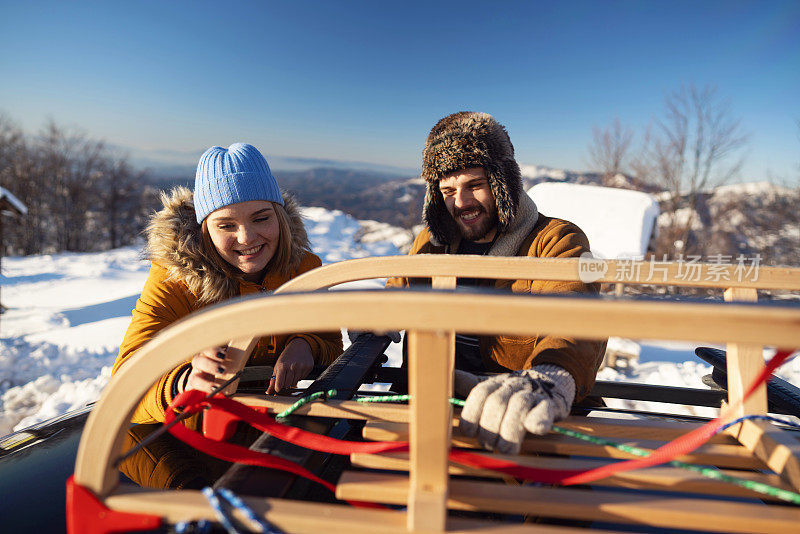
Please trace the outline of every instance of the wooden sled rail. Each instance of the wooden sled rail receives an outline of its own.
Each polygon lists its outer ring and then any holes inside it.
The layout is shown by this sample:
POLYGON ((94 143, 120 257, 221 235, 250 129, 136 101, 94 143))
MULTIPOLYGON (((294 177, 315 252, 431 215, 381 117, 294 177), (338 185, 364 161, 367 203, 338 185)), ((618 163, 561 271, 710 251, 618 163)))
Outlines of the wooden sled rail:
MULTIPOLYGON (((576 281, 589 276, 598 282, 664 286, 723 288, 725 301, 756 302, 758 289, 776 289, 800 291, 800 269, 757 265, 619 260, 598 260, 575 258, 486 257, 482 256, 424 254, 422 255, 376 257, 343 261, 315 269, 287 282, 277 292, 305 291, 331 287, 348 282, 395 276, 413 278, 431 278, 433 287, 446 289, 455 287, 457 277, 500 279, 520 279, 566 281, 576 281)), ((729 385, 730 396, 742 396, 742 385, 750 382, 763 368, 763 361, 758 357, 763 351, 762 345, 729 343, 727 347, 728 359, 728 375, 734 378, 729 385)), ((757 394, 751 396, 737 412, 741 417, 744 413, 767 414, 767 392, 760 389, 757 394)))
POLYGON ((733 264, 658 262, 623 260, 588 260, 573 258, 490 257, 464 255, 422 255, 373 257, 332 263, 305 273, 285 283, 278 292, 314 290, 349 282, 394 276, 417 278, 440 278, 453 277, 569 281, 581 280, 581 269, 585 276, 592 276, 596 282, 648 285, 717 288, 778 289, 800 291, 800 269, 792 268, 759 266, 753 269, 733 264))
MULTIPOLYGON (((122 488, 116 492, 118 474, 114 468, 133 409, 155 380, 200 350, 233 339, 310 330, 334 330, 343 327, 365 330, 408 330, 409 383, 412 400, 407 408, 410 434, 409 479, 400 490, 407 498, 408 512, 373 512, 323 504, 325 517, 349 516, 346 532, 374 532, 377 516, 384 517, 391 531, 430 532, 459 527, 447 515, 450 491, 447 459, 453 415, 450 404, 454 330, 486 334, 527 335, 540 332, 594 339, 611 335, 665 339, 684 339, 800 347, 800 308, 788 306, 758 306, 743 304, 622 301, 567 297, 560 298, 433 291, 369 291, 308 293, 245 298, 199 312, 165 329, 143 348, 113 377, 87 421, 76 459, 75 482, 92 492, 113 510, 137 512, 147 509, 177 521, 214 517, 209 506, 199 504, 191 492, 155 492, 122 488)), ((280 502, 265 503, 258 508, 283 531, 313 532, 321 525, 304 512, 285 513, 293 504, 280 502)), ((795 472, 797 464, 796 446, 782 436, 770 441, 768 452, 783 464, 772 469, 795 472)), ((768 515, 778 518, 766 526, 772 528, 800 520, 800 509, 768 511, 768 515)), ((700 516, 706 509, 708 525, 734 508, 711 501, 694 512, 700 516)), ((581 504, 582 517, 591 513, 592 499, 581 504)), ((507 528, 494 526, 486 531, 522 530, 523 524, 507 528)), ((748 506, 737 507, 751 516, 763 517, 748 506)), ((774 435, 777 430, 758 426, 763 435, 774 435)), ((345 532, 328 521, 328 532, 345 532)), ((751 446, 757 456, 763 440, 751 446)), ((631 507, 618 517, 630 519, 631 507)), ((484 500, 477 509, 494 506, 484 500)), ((743 519, 736 525, 752 525, 743 519)))

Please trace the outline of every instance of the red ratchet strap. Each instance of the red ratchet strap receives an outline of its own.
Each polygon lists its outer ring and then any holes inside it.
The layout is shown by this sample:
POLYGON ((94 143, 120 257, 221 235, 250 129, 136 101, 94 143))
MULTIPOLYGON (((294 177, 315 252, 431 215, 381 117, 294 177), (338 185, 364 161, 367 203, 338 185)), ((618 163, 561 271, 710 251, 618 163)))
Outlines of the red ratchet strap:
MULTIPOLYGON (((702 426, 669 442, 655 450, 647 457, 611 464, 585 471, 546 470, 521 466, 511 462, 503 461, 464 451, 451 451, 451 458, 460 463, 474 467, 494 470, 520 478, 542 482, 564 485, 585 484, 607 477, 613 474, 649 467, 669 462, 680 456, 690 453, 709 440, 725 422, 719 417, 702 426)), ((745 400, 761 385, 768 380, 769 377, 794 351, 779 350, 749 387, 741 400, 730 405, 730 409, 738 406, 745 400)))
MULTIPOLYGON (((286 471, 313 481, 322 485, 335 494, 335 488, 333 484, 318 477, 297 463, 264 453, 251 450, 245 447, 221 441, 210 440, 198 432, 191 430, 182 424, 177 424, 169 428, 169 432, 174 436, 200 451, 223 460, 259 466, 286 471)), ((194 413, 199 411, 205 406, 217 406, 227 410, 234 408, 234 412, 255 427, 267 431, 257 422, 249 421, 250 412, 260 416, 261 414, 240 403, 221 396, 205 400, 205 393, 195 390, 188 390, 178 395, 173 401, 165 414, 165 424, 169 425, 176 417, 173 407, 182 406, 194 413), (246 410, 240 413, 242 407, 246 410)), ((385 508, 374 503, 355 501, 346 501, 354 506, 370 508, 385 508)), ((285 429, 294 430, 328 440, 338 441, 331 438, 302 431, 289 427, 285 429)))
MULTIPOLYGON (((484 455, 457 449, 452 449, 449 456, 452 461, 475 468, 497 471, 517 478, 552 484, 568 485, 589 483, 609 476, 613 474, 662 464, 693 451, 713 436, 725 422, 717 417, 703 426, 680 437, 658 448, 648 457, 620 462, 589 470, 554 470, 521 466, 513 462, 500 460, 484 455)), ((276 422, 272 416, 262 413, 231 399, 221 396, 205 399, 205 394, 198 391, 186 391, 176 397, 167 412, 166 424, 176 418, 172 407, 183 406, 194 413, 206 406, 218 408, 233 414, 257 428, 279 439, 317 451, 336 454, 399 452, 408 450, 408 442, 361 442, 345 441, 316 434, 276 422)), ((319 478, 298 464, 239 446, 210 439, 181 425, 170 427, 170 433, 201 451, 224 460, 284 470, 310 479, 323 485, 331 491, 336 491, 333 485, 319 478)), ((744 401, 791 355, 793 351, 779 351, 769 362, 747 390, 742 400, 731 405, 731 409, 744 401)), ((351 503, 363 506, 370 503, 351 503)))

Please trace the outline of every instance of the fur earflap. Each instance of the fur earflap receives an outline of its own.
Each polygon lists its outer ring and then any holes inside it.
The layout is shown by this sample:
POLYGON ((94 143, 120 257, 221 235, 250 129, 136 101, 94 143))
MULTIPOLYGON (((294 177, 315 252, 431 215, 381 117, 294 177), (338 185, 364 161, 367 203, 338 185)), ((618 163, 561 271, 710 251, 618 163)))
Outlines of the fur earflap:
POLYGON ((458 229, 448 212, 438 186, 438 181, 448 173, 474 167, 481 167, 485 170, 496 202, 500 232, 505 231, 514 219, 522 190, 521 172, 514 156, 514 148, 504 127, 489 114, 474 112, 459 112, 441 119, 432 129, 427 139, 423 154, 422 177, 428 182, 423 213, 423 220, 429 229, 435 241, 442 245, 454 242, 458 237, 458 229))
MULTIPOLYGON (((168 192, 161 192, 161 200, 164 207, 153 215, 145 231, 147 239, 145 254, 147 258, 167 269, 170 280, 181 282, 204 304, 216 303, 240 294, 239 280, 229 276, 203 250, 201 225, 196 221, 192 191, 185 187, 179 186, 168 192)), ((293 271, 299 266, 304 256, 310 249, 310 245, 302 218, 294 198, 284 192, 283 197, 285 210, 289 220, 291 247, 289 270, 293 271)))

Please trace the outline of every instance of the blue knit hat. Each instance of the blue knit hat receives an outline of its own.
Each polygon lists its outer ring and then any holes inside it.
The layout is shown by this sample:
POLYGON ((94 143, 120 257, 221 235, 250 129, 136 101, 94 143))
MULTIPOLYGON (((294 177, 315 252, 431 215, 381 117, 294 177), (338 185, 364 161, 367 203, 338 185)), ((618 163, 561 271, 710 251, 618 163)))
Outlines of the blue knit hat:
POLYGON ((194 192, 194 204, 197 222, 201 223, 213 211, 232 204, 255 200, 271 201, 283 205, 283 199, 277 183, 263 155, 254 146, 244 143, 234 143, 227 149, 217 146, 211 147, 201 157, 197 167, 194 192))

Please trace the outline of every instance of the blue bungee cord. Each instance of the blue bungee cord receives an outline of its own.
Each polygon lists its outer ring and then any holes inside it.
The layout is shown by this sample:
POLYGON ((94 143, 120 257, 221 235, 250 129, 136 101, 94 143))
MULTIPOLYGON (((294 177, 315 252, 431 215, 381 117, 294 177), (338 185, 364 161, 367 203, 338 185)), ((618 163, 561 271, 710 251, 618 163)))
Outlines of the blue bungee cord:
POLYGON ((765 420, 770 422, 777 423, 791 427, 800 431, 800 424, 767 415, 747 415, 734 420, 726 424, 719 429, 716 433, 722 432, 730 427, 735 425, 745 420, 765 420))
POLYGON ((282 532, 276 529, 264 519, 260 517, 235 494, 230 490, 226 488, 220 488, 217 492, 234 508, 240 510, 251 522, 260 526, 264 534, 283 534, 282 532))
MULTIPOLYGON (((283 534, 280 530, 276 529, 265 520, 261 518, 236 495, 230 490, 226 488, 215 489, 207 487, 201 491, 207 499, 218 521, 229 534, 242 534, 240 530, 235 526, 235 520, 222 504, 224 500, 230 508, 240 511, 251 523, 259 526, 259 531, 264 534, 283 534)), ((175 525, 175 529, 178 534, 187 534, 191 533, 204 534, 211 532, 211 523, 207 520, 201 520, 197 522, 180 522, 175 525)))

